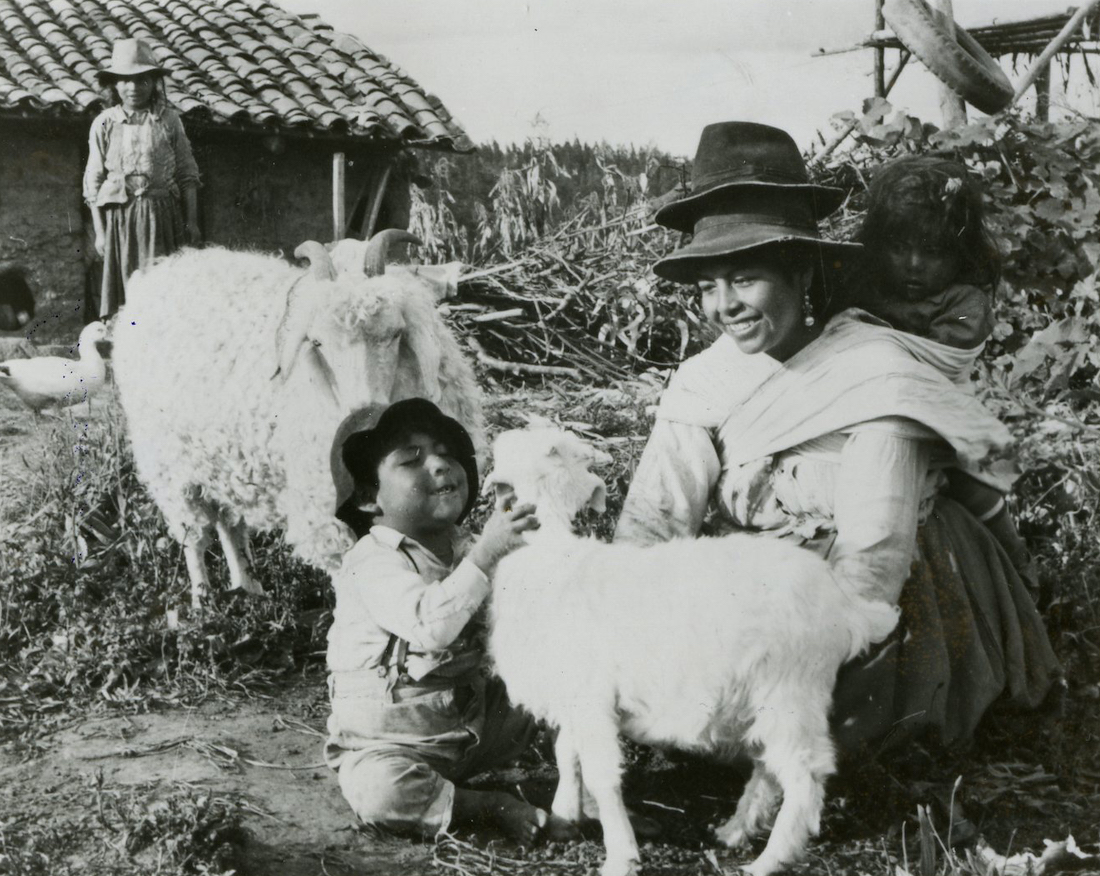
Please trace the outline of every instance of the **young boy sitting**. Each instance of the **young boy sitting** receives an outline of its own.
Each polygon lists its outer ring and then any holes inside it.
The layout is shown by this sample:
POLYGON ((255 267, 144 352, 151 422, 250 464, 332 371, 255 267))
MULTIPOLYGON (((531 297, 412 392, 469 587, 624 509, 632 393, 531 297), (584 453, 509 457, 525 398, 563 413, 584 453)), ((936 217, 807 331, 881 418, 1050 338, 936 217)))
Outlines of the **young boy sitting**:
POLYGON ((338 517, 352 527, 359 540, 347 553, 333 580, 337 600, 327 650, 331 707, 325 760, 336 770, 344 797, 364 823, 429 838, 452 827, 478 823, 495 825, 520 842, 548 833, 568 833, 563 822, 507 793, 460 788, 455 783, 516 757, 530 744, 536 729, 533 720, 509 705, 502 683, 481 674, 482 652, 469 623, 490 592, 489 579, 500 559, 522 544, 521 533, 538 527, 534 506, 497 507, 467 551, 459 541, 457 526, 472 508, 479 488, 474 448, 466 429, 425 399, 410 399, 350 416, 337 433, 332 458, 338 517))

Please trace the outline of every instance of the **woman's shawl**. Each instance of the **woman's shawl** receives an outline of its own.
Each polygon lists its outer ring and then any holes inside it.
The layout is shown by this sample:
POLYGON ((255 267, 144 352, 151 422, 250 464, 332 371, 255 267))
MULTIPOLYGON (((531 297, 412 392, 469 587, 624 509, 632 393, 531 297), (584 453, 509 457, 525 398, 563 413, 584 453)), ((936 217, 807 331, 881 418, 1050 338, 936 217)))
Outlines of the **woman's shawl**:
POLYGON ((982 408, 976 397, 944 375, 958 370, 963 355, 973 359, 973 351, 963 351, 868 321, 875 318, 853 308, 832 318, 821 336, 782 364, 763 354, 743 354, 729 337, 723 336, 705 351, 682 364, 663 396, 656 414, 661 419, 722 430, 729 464, 741 465, 858 424, 887 417, 901 417, 915 421, 941 436, 955 451, 961 462, 972 466, 1011 440, 1006 426, 982 408))

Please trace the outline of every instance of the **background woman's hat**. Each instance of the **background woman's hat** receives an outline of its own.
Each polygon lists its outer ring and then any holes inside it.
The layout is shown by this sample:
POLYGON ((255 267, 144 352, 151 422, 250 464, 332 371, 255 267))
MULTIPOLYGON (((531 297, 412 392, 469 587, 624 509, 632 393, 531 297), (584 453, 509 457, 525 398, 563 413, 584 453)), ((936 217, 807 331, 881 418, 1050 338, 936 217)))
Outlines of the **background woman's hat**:
POLYGON ((475 448, 467 430, 456 420, 446 415, 432 402, 419 397, 395 402, 389 406, 375 405, 359 409, 350 415, 338 426, 330 452, 330 468, 336 493, 334 516, 351 526, 359 537, 369 524, 369 516, 360 511, 354 485, 376 473, 378 463, 392 448, 392 441, 405 432, 421 429, 444 440, 465 472, 469 496, 456 523, 467 517, 477 498, 479 485, 475 448))
POLYGON ((145 41, 135 38, 117 40, 113 45, 111 63, 96 73, 98 81, 102 84, 121 78, 131 77, 149 73, 164 75, 166 72, 164 68, 158 65, 151 49, 145 41))
POLYGON ((709 125, 703 129, 692 169, 692 194, 658 210, 655 219, 660 225, 684 232, 691 231, 699 214, 715 199, 733 191, 756 188, 771 191, 799 192, 811 207, 815 218, 820 219, 835 211, 844 200, 845 194, 841 189, 814 184, 809 179, 805 163, 793 139, 783 130, 765 125, 746 122, 724 122, 709 125))
POLYGON ((682 283, 695 282, 704 263, 763 246, 782 244, 811 247, 817 252, 825 276, 835 276, 848 267, 861 248, 858 244, 827 241, 820 236, 813 205, 802 192, 758 189, 727 190, 714 195, 693 214, 692 239, 655 264, 653 270, 660 277, 682 283))

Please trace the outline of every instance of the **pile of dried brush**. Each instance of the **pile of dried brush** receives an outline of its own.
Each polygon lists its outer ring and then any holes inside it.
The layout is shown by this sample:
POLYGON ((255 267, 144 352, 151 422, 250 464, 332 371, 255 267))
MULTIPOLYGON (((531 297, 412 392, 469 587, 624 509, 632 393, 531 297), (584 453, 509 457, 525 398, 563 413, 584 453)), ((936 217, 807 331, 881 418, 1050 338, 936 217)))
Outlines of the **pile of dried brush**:
POLYGON ((676 235, 651 223, 652 211, 642 202, 611 221, 594 224, 585 212, 553 229, 514 259, 467 272, 460 280, 458 301, 444 306, 443 310, 482 364, 493 371, 524 377, 567 377, 601 385, 639 373, 651 367, 671 367, 702 346, 707 336, 694 307, 692 290, 656 279, 651 270, 653 263, 677 244, 676 235))

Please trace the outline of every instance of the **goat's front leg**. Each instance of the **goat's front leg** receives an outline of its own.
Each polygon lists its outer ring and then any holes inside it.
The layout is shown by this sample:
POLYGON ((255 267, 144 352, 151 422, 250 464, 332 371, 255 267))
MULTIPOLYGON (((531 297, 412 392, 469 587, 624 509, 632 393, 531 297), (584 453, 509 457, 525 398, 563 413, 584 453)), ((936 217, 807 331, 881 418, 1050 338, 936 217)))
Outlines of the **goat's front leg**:
POLYGON ((196 541, 190 540, 184 543, 183 550, 191 587, 191 605, 193 610, 197 611, 201 609, 203 600, 209 589, 209 579, 204 557, 206 547, 205 540, 201 538, 196 541))
POLYGON ((780 792, 778 784, 769 774, 761 762, 757 760, 754 770, 743 791, 733 816, 726 822, 716 829, 715 834, 718 841, 731 848, 739 847, 761 831, 769 822, 777 804, 780 792))
MULTIPOLYGON (((761 855, 744 870, 752 876, 767 876, 795 861, 804 853, 808 840, 819 831, 825 781, 835 770, 835 754, 829 735, 825 709, 810 708, 803 716, 790 719, 785 727, 776 727, 767 735, 768 743, 762 756, 763 764, 776 778, 781 788, 783 799, 766 846, 761 855)), ((812 696, 802 696, 801 701, 792 695, 790 702, 812 702, 812 696)), ((778 708, 771 710, 776 714, 781 714, 778 708)))
POLYGON ((559 779, 552 806, 552 814, 570 822, 579 822, 583 815, 581 772, 580 763, 569 725, 564 723, 559 729, 555 741, 555 755, 559 775, 559 779))
POLYGON ((261 584, 253 578, 249 571, 248 556, 249 550, 246 524, 242 521, 231 527, 219 517, 214 524, 227 562, 230 579, 230 589, 239 589, 253 595, 264 595, 264 590, 261 584))
POLYGON ((575 725, 577 729, 573 741, 579 756, 582 777, 584 784, 592 794, 598 808, 607 856, 601 870, 601 876, 637 876, 640 859, 640 854, 621 791, 621 752, 616 725, 610 711, 606 713, 586 713, 575 725))

